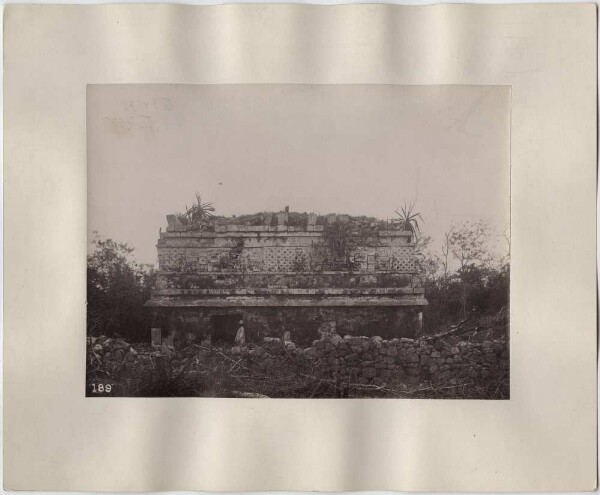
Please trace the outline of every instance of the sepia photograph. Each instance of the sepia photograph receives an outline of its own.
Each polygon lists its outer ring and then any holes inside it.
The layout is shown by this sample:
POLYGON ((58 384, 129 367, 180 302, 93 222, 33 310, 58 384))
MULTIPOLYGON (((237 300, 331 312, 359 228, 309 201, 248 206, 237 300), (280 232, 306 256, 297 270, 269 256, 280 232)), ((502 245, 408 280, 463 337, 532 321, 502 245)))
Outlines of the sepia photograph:
POLYGON ((502 86, 305 85, 290 84, 220 85, 127 84, 87 86, 88 247, 87 274, 86 397, 351 398, 508 400, 510 396, 510 87, 502 86))
POLYGON ((501 493, 594 491, 598 484, 597 303, 597 7, 563 4, 316 5, 276 4, 181 5, 177 4, 6 5, 4 15, 4 175, 3 486, 7 490, 63 492, 405 492, 501 493))

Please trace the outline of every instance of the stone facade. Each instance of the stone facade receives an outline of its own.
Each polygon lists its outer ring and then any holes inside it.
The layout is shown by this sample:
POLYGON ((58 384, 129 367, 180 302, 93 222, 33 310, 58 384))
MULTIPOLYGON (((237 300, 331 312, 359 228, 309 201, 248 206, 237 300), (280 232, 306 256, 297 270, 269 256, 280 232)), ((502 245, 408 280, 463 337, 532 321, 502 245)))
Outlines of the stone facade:
POLYGON ((364 227, 345 215, 322 217, 307 215, 303 225, 290 225, 287 211, 274 214, 264 214, 261 226, 218 222, 195 229, 185 226, 173 214, 167 217, 169 224, 166 232, 161 232, 157 245, 159 266, 157 282, 148 306, 154 309, 155 318, 154 327, 169 333, 189 334, 206 339, 230 341, 242 320, 249 339, 261 339, 265 336, 281 336, 290 331, 298 342, 311 342, 327 327, 344 334, 397 336, 416 334, 422 320, 420 309, 427 304, 415 261, 413 233, 381 224, 364 227))

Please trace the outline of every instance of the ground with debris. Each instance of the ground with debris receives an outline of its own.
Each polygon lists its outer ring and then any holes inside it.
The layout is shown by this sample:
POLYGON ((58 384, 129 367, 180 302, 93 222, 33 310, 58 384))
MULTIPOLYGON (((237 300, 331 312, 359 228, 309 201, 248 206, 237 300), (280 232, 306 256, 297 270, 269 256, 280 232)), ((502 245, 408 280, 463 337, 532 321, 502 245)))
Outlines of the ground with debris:
POLYGON ((154 397, 234 397, 257 398, 364 398, 368 397, 502 399, 509 399, 509 343, 503 328, 491 326, 466 335, 455 328, 441 334, 414 339, 398 339, 384 340, 379 337, 367 337, 327 335, 303 348, 276 338, 266 338, 259 344, 253 343, 241 346, 212 346, 191 344, 181 348, 153 347, 148 344, 131 344, 120 338, 94 337, 88 338, 87 396, 154 397))

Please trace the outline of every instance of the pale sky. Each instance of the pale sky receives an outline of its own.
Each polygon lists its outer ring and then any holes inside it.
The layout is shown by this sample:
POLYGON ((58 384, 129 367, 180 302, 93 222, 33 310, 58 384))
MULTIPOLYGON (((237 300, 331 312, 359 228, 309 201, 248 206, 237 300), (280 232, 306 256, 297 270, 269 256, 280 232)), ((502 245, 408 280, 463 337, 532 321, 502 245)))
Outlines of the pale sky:
POLYGON ((165 215, 183 211, 195 201, 194 192, 200 191, 203 201, 214 202, 218 214, 225 215, 281 210, 288 204, 291 211, 367 215, 384 219, 395 217, 394 210, 404 203, 415 202, 424 219, 423 230, 437 245, 452 222, 483 218, 501 234, 509 226, 510 158, 510 88, 503 86, 294 85, 92 85, 87 88, 88 180, 88 233, 93 231, 133 246, 139 262, 155 263, 159 227, 167 228, 165 215))

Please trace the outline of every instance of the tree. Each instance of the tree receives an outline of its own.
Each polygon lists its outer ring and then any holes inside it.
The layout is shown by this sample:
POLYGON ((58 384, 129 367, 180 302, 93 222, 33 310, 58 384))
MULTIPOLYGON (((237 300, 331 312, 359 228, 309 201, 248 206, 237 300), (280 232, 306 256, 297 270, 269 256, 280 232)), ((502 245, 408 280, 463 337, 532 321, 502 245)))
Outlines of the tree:
POLYGON ((466 317, 471 305, 470 299, 472 295, 481 289, 481 273, 479 269, 487 264, 490 259, 488 248, 488 243, 490 235, 490 230, 486 222, 482 220, 465 222, 452 226, 448 236, 448 247, 454 258, 459 263, 458 274, 461 282, 460 289, 460 298, 462 317, 466 317))
POLYGON ((452 225, 444 237, 440 255, 428 249, 429 241, 427 237, 422 238, 424 242, 417 241, 416 252, 420 268, 424 275, 426 296, 430 305, 425 309, 427 325, 431 331, 465 318, 473 310, 482 315, 495 315, 503 308, 507 308, 509 303, 509 288, 510 272, 508 255, 494 262, 491 254, 490 243, 492 231, 484 221, 478 220, 452 225))
POLYGON ((447 279, 449 274, 449 270, 450 266, 449 266, 451 250, 451 236, 450 232, 446 232, 444 236, 444 243, 442 246, 442 254, 441 263, 442 265, 444 278, 447 279))
POLYGON ((490 257, 488 243, 490 236, 490 229, 486 222, 482 220, 476 221, 468 221, 457 225, 453 225, 447 237, 448 246, 450 251, 459 264, 459 270, 473 264, 484 265, 490 261, 490 257))
POLYGON ((148 329, 148 313, 143 304, 148 300, 155 277, 155 272, 153 266, 136 263, 132 258, 133 249, 125 243, 120 243, 100 236, 95 232, 92 242, 94 249, 87 259, 87 321, 88 335, 98 335, 102 334, 112 336, 117 334, 130 339, 140 339, 145 337, 148 329))

